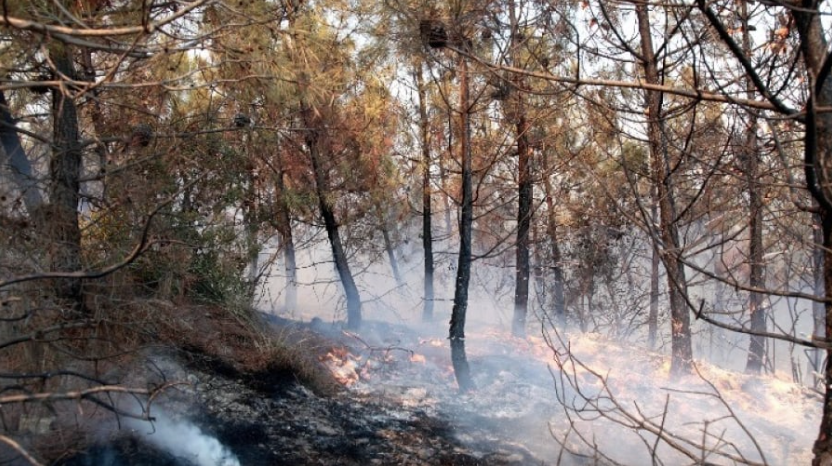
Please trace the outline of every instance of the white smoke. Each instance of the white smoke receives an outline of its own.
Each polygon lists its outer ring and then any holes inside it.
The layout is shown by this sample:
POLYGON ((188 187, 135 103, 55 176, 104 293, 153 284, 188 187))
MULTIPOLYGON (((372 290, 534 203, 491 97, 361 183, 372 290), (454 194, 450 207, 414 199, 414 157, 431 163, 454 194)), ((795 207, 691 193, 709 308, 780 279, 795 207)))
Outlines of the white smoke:
POLYGON ((215 438, 203 432, 200 428, 185 420, 173 420, 155 409, 153 415, 156 421, 148 422, 136 420, 130 420, 127 425, 136 431, 137 435, 151 444, 173 455, 187 460, 198 466, 241 466, 236 456, 215 438))

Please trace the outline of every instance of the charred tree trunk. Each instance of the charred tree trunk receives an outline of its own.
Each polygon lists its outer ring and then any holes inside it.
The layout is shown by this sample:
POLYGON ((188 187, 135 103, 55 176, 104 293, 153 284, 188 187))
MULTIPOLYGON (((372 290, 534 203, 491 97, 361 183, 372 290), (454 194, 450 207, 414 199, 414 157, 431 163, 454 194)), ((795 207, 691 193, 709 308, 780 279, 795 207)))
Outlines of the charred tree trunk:
POLYGON ((551 250, 552 271, 554 276, 553 285, 553 303, 555 319, 556 323, 562 330, 566 330, 567 318, 566 307, 564 290, 563 265, 562 255, 559 246, 559 242, 557 230, 557 217, 553 198, 554 194, 549 177, 547 165, 544 180, 544 186, 546 198, 547 212, 547 222, 546 226, 550 244, 551 250))
MULTIPOLYGON (((662 93, 657 91, 645 91, 649 113, 647 132, 651 156, 653 174, 659 200, 660 233, 664 249, 661 254, 668 278, 668 289, 670 296, 671 334, 671 376, 688 374, 692 369, 692 352, 690 328, 690 315, 683 299, 683 291, 686 285, 684 266, 677 256, 680 252, 679 247, 679 237, 676 223, 673 193, 673 181, 669 163, 666 143, 662 128, 662 93)), ((646 4, 637 4, 636 8, 641 46, 641 56, 647 84, 661 85, 657 60, 653 47, 648 8, 646 4)))
POLYGON ((424 304, 422 316, 422 320, 427 322, 433 320, 434 302, 434 271, 432 225, 432 211, 430 173, 431 161, 429 139, 429 124, 427 110, 427 99, 424 81, 422 74, 421 64, 418 64, 414 72, 417 88, 419 103, 418 103, 422 158, 422 238, 424 254, 424 304))
POLYGON ((320 213, 322 217, 332 251, 336 269, 345 293, 347 305, 347 328, 356 329, 360 328, 362 319, 360 295, 351 272, 339 233, 339 227, 336 220, 333 207, 329 198, 327 177, 325 169, 322 165, 319 143, 318 125, 313 119, 311 109, 303 107, 302 111, 307 129, 305 141, 309 151, 315 183, 320 213))
MULTIPOLYGON (((791 11, 800 40, 801 52, 810 78, 809 97, 806 107, 804 151, 804 165, 807 188, 817 202, 821 225, 823 253, 823 268, 825 335, 832 335, 832 191, 829 186, 832 179, 832 114, 818 112, 816 108, 832 106, 832 80, 829 73, 827 52, 828 48, 820 18, 817 12, 819 2, 806 0, 800 4, 802 8, 791 11)), ((832 356, 832 349, 828 349, 826 366, 824 370, 824 395, 823 410, 818 437, 813 448, 814 455, 813 466, 826 466, 832 464, 832 356)))
MULTIPOLYGON (((518 197, 516 255, 515 304, 512 325, 513 336, 525 337, 528 306, 529 284, 529 230, 531 221, 533 189, 531 173, 531 149, 528 142, 528 133, 529 127, 525 112, 523 94, 515 91, 513 98, 511 115, 515 120, 515 135, 518 157, 518 197)), ((517 54, 519 31, 514 2, 509 0, 509 6, 511 21, 511 47, 512 60, 517 67, 517 54)), ((522 87, 522 79, 518 76, 513 78, 517 87, 522 87)))
MULTIPOLYGON (((650 299, 648 319, 648 344, 651 349, 655 349, 658 329, 658 322, 660 274, 660 254, 655 240, 652 245, 651 264, 650 299)), ((651 189, 652 198, 651 205, 651 220, 653 224, 658 224, 658 196, 655 182, 651 189)))
MULTIPOLYGON (((51 260, 51 267, 54 271, 73 272, 81 270, 81 235, 78 220, 78 210, 82 161, 82 153, 79 137, 77 108, 73 99, 65 88, 54 88, 52 92, 53 149, 49 167, 50 174, 49 195, 50 205, 49 216, 44 219, 50 239, 54 244, 54 250, 51 260)), ((84 308, 81 279, 62 279, 56 281, 57 296, 61 299, 73 310, 80 311, 84 308)), ((76 79, 71 50, 66 45, 57 44, 50 51, 50 56, 56 68, 56 72, 72 79, 76 79)))
POLYGON ((460 240, 457 273, 452 313, 450 324, 449 337, 451 344, 451 354, 454 371, 460 391, 465 392, 474 388, 465 351, 465 326, 472 257, 473 196, 472 175, 472 158, 470 142, 470 120, 468 71, 466 60, 463 56, 460 60, 460 113, 462 122, 461 129, 460 153, 462 161, 462 189, 461 212, 459 228, 460 232, 460 240))
MULTIPOLYGON (((748 220, 749 236, 749 283, 752 289, 760 289, 764 286, 763 277, 764 268, 763 253, 762 226, 763 217, 762 212, 763 208, 758 179, 758 161, 757 117, 753 111, 749 111, 745 139, 742 150, 745 160, 746 182, 746 188, 749 198, 749 216, 748 220)), ((761 372, 763 366, 765 354, 765 338, 758 334, 766 331, 766 313, 763 304, 763 296, 760 292, 751 291, 749 297, 750 326, 752 333, 750 338, 746 372, 757 374, 761 372)), ((744 53, 748 56, 752 55, 752 46, 748 22, 748 6, 747 1, 742 1, 741 8, 743 26, 742 44, 744 53)), ((755 97, 755 86, 750 77, 746 77, 746 97, 752 101, 755 97)))
POLYGON ((397 285, 401 286, 403 282, 399 269, 392 240, 391 241, 388 223, 384 212, 380 204, 376 203, 375 207, 379 223, 379 228, 382 234, 386 253, 388 257, 393 275, 397 285))
MULTIPOLYGON (((827 466, 832 464, 832 356, 832 350, 826 350, 827 361, 824 371, 824 397, 821 423, 818 437, 813 447, 814 457, 812 466, 827 466)), ((824 258, 823 267, 824 284, 826 301, 825 306, 825 335, 832 335, 832 304, 829 290, 832 290, 832 210, 829 205, 821 208, 821 223, 823 238, 823 254, 824 258)), ((825 146, 831 149, 832 146, 825 146)), ((827 162, 832 161, 827 158, 827 162)), ((827 129, 832 130, 831 126, 827 129)))
POLYGON ((0 145, 2 145, 2 165, 8 165, 11 172, 11 180, 20 191, 22 199, 28 213, 32 215, 42 206, 43 202, 33 171, 31 163, 22 145, 16 129, 16 123, 11 114, 11 110, 6 100, 4 92, 0 91, 0 145))
MULTIPOLYGON (((791 10, 800 40, 801 51, 809 77, 809 97, 805 109, 804 169, 807 188, 817 202, 822 231, 825 335, 832 335, 832 191, 829 186, 832 179, 832 113, 818 112, 816 108, 832 106, 832 80, 828 66, 829 57, 827 53, 828 47, 820 17, 817 11, 820 2, 807 0, 800 3, 801 8, 791 10)), ((818 437, 813 448, 814 455, 813 466, 826 466, 832 464, 832 356, 832 349, 826 349, 827 360, 824 372, 824 397, 822 417, 818 437)))
POLYGON ((520 337, 525 336, 528 303, 529 285, 529 231, 531 220, 531 209, 533 190, 531 179, 530 160, 530 152, 527 140, 526 132, 528 128, 525 118, 521 116, 517 124, 519 164, 519 187, 518 226, 516 244, 516 267, 515 304, 512 329, 514 335, 520 337))
MULTIPOLYGON (((448 171, 445 166, 441 157, 439 163, 439 173, 441 186, 443 191, 444 215, 446 237, 449 238, 453 235, 453 230, 451 216, 452 210, 448 186, 448 171)), ((453 117, 452 112, 449 108, 448 113, 448 127, 447 150, 447 159, 453 159, 453 117)))
MULTIPOLYGON (((813 254, 813 287, 815 296, 825 296, 823 268, 824 260, 824 248, 823 250, 824 238, 822 228, 822 219, 817 215, 812 215, 816 225, 812 230, 814 247, 813 254)), ((812 302, 813 312, 813 337, 820 339, 826 338, 825 327, 825 314, 824 303, 817 301, 812 302)), ((812 369, 809 373, 814 374, 818 374, 822 373, 822 369, 823 351, 819 349, 814 349, 812 356, 812 369)), ((812 386, 818 388, 819 380, 813 375, 812 386)))

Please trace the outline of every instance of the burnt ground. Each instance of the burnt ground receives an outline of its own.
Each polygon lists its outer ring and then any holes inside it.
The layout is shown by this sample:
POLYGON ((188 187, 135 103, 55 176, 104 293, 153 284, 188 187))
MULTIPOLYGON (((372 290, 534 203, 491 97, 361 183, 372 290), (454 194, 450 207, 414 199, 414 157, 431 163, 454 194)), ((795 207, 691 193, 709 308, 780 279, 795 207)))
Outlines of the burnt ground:
MULTIPOLYGON (((301 384, 291 372, 275 367, 253 372, 238 369, 228 361, 197 348, 187 348, 176 355, 164 355, 154 364, 167 380, 190 380, 193 385, 168 395, 159 403, 169 415, 188 420, 228 448, 244 466, 289 465, 520 465, 543 463, 525 449, 511 442, 501 442, 499 432, 512 427, 443 413, 415 403, 402 403, 401 396, 341 389, 333 393, 319 394, 301 384), (460 439, 460 429, 465 430, 468 440, 460 439)), ((55 463, 64 466, 208 466, 157 449, 143 440, 140 435, 123 430, 115 438, 68 459, 55 463)), ((344 343, 332 334, 327 336, 335 346, 344 343)))
POLYGON ((396 404, 395 400, 374 396, 359 396, 346 390, 333 396, 319 396, 295 381, 275 374, 254 374, 233 379, 213 376, 199 388, 206 412, 198 421, 236 454, 242 465, 502 465, 532 464, 536 462, 531 456, 511 445, 491 444, 487 454, 474 453, 455 437, 453 419, 446 419, 416 407, 408 408, 396 404))

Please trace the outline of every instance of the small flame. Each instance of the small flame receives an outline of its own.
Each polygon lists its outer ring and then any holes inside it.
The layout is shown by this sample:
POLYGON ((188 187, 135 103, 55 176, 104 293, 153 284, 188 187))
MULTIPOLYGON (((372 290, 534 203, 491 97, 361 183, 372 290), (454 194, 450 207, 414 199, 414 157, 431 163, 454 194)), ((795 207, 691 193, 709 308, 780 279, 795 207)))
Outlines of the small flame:
POLYGON ((417 353, 413 353, 410 357, 411 362, 423 363, 427 362, 425 356, 417 353))
POLYGON ((360 378, 358 371, 357 357, 353 355, 345 348, 334 348, 325 355, 321 357, 321 361, 325 364, 338 382, 346 386, 350 386, 357 382, 360 378))
POLYGON ((434 347, 443 347, 445 343, 444 344, 444 340, 437 338, 431 338, 429 339, 420 339, 419 341, 419 345, 426 345, 434 347))

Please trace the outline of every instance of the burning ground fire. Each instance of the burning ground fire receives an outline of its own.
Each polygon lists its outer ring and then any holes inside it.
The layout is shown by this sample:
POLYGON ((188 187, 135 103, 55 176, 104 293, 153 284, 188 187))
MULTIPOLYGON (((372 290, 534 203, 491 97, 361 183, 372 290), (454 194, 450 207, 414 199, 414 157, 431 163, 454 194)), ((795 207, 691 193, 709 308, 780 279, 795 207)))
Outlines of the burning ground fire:
POLYGON ((449 419, 461 441, 485 448, 490 439, 513 443, 548 464, 554 464, 563 442, 570 449, 592 455, 580 436, 596 444, 609 460, 627 464, 649 464, 653 452, 644 445, 658 444, 655 453, 666 463, 709 461, 721 464, 807 464, 810 460, 814 429, 819 424, 820 402, 816 394, 777 375, 757 377, 724 370, 706 363, 697 363, 698 373, 683 380, 669 381, 667 356, 615 343, 600 335, 575 333, 561 338, 544 334, 518 339, 499 329, 469 330, 466 347, 477 389, 464 395, 457 394, 448 341, 425 331, 427 336, 396 326, 381 337, 371 334, 346 334, 346 344, 329 352, 322 360, 338 380, 356 395, 386 400, 402 409, 417 407, 430 415, 449 419), (657 433, 643 427, 659 424, 670 435, 679 436, 685 451, 695 451, 695 459, 655 440, 657 433), (600 416, 605 409, 613 415, 600 416))

